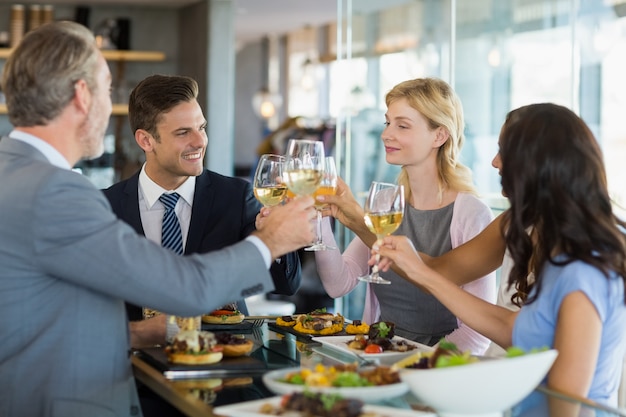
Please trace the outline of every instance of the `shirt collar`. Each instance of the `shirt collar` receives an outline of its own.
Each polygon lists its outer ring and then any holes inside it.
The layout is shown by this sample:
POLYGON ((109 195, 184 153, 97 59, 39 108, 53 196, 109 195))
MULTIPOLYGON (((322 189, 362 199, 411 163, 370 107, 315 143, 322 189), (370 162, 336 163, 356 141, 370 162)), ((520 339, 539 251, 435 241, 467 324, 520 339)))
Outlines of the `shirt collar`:
POLYGON ((193 200, 195 188, 196 176, 189 176, 188 179, 175 190, 167 190, 162 187, 149 178, 145 171, 145 162, 139 175, 139 185, 142 191, 148 209, 152 208, 161 195, 166 192, 170 192, 174 191, 178 193, 183 200, 191 207, 193 206, 193 200))
POLYGON ((42 153, 48 160, 51 164, 60 168, 69 170, 72 168, 67 160, 57 149, 45 141, 35 136, 25 132, 17 130, 13 130, 9 133, 9 137, 26 143, 34 147, 42 153))

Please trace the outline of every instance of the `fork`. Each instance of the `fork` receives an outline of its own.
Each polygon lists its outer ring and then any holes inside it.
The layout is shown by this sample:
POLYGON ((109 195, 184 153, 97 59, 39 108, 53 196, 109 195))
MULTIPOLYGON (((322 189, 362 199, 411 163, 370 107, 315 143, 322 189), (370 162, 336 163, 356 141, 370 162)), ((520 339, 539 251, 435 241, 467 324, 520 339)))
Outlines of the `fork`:
POLYGON ((264 324, 265 320, 266 319, 261 319, 258 318, 254 319, 248 319, 247 321, 252 323, 253 328, 260 327, 264 324))
POLYGON ((245 317, 245 320, 252 323, 253 327, 261 327, 264 323, 266 319, 275 319, 280 316, 271 316, 267 315, 269 316, 249 316, 245 317))

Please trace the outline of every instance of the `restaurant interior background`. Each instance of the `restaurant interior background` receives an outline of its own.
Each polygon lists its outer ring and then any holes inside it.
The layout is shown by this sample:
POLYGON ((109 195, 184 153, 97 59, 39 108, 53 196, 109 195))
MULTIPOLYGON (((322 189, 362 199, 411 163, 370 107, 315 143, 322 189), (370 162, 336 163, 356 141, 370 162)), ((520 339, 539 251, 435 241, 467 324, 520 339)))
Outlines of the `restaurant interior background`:
MULTIPOLYGON (((373 180, 394 181, 398 169, 387 165, 379 140, 384 120, 384 94, 396 83, 411 78, 431 76, 443 78, 455 88, 465 107, 466 143, 462 153, 463 160, 473 171, 477 187, 496 212, 507 206, 500 194, 499 176, 490 163, 497 150, 497 135, 507 112, 524 104, 549 101, 563 104, 578 113, 591 127, 603 147, 611 193, 620 214, 626 204, 626 129, 622 126, 626 109, 626 34, 625 30, 626 0, 316 0, 319 14, 297 8, 301 1, 283 0, 282 12, 295 16, 290 23, 299 25, 281 33, 282 24, 268 22, 273 29, 256 37, 238 38, 242 17, 237 0, 187 0, 150 6, 131 1, 121 4, 90 2, 91 29, 110 17, 131 19, 132 25, 132 49, 162 51, 166 58, 160 62, 134 62, 125 64, 122 79, 117 79, 113 99, 122 103, 135 82, 152 73, 178 73, 194 76, 202 86, 200 100, 209 121, 208 134, 207 167, 222 173, 248 176, 257 159, 256 149, 266 133, 290 117, 302 116, 313 133, 320 127, 335 133, 324 138, 340 164, 340 173, 360 196, 373 180), (266 118, 258 117, 258 99, 265 88, 276 105, 275 113, 266 118)), ((82 171, 103 187, 136 169, 142 157, 127 127, 112 122, 107 139, 109 158, 84 164, 82 171), (114 163, 117 158, 130 166, 127 170, 114 163)), ((360 287, 335 305, 350 319, 360 318, 364 289, 360 287)), ((77 5, 66 0, 55 3, 55 18, 73 18, 77 5)), ((11 4, 0 3, 0 31, 8 30, 11 4)), ((353 237, 339 226, 335 231, 343 245, 353 237)), ((7 118, 0 113, 0 135, 11 130, 7 118)), ((119 63, 111 63, 113 73, 119 75, 119 63)), ((275 18, 284 20, 283 14, 273 13, 275 18)), ((257 19, 271 19, 271 12, 257 19)))

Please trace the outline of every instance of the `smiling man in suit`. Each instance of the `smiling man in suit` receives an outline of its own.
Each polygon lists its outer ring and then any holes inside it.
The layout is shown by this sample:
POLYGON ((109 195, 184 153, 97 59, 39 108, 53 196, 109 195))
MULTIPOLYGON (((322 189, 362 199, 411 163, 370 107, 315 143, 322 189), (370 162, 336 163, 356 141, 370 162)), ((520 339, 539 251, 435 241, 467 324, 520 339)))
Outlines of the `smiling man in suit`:
MULTIPOLYGON (((142 168, 131 177, 112 186, 104 191, 118 217, 151 240, 161 244, 161 225, 165 207, 159 200, 161 193, 174 191, 180 195, 175 209, 181 228, 184 254, 208 252, 238 242, 255 230, 255 219, 262 206, 255 198, 250 183, 241 179, 220 175, 204 168, 204 158, 207 145, 206 120, 197 99, 198 83, 186 76, 152 75, 140 82, 132 91, 129 101, 129 121, 137 143, 145 153, 146 161, 142 168)), ((165 319, 159 316, 142 321, 142 308, 128 303, 127 308, 131 322, 131 343, 139 345, 163 343, 165 335, 165 319)), ((281 257, 272 264, 270 271, 278 294, 293 295, 301 285, 300 264, 296 251, 281 257)), ((237 300, 237 307, 244 314, 248 314, 244 300, 237 300)), ((224 275, 223 280, 232 279, 224 275)))

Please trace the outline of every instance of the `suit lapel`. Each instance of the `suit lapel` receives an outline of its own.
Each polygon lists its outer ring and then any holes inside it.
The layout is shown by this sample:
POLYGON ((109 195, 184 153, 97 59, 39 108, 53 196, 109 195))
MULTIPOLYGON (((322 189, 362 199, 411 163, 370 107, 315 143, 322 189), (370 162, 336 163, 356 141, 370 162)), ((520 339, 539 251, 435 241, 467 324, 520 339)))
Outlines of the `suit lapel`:
POLYGON ((194 253, 198 252, 202 250, 201 245, 202 239, 205 233, 206 225, 212 215, 211 210, 215 197, 215 191, 211 185, 209 172, 205 169, 201 175, 196 178, 194 198, 187 240, 185 250, 185 254, 194 253))
POLYGON ((138 185, 139 172, 138 172, 130 178, 129 178, 124 188, 121 204, 122 215, 126 222, 130 225, 140 234, 146 236, 142 225, 139 207, 138 194, 139 190, 138 185))

